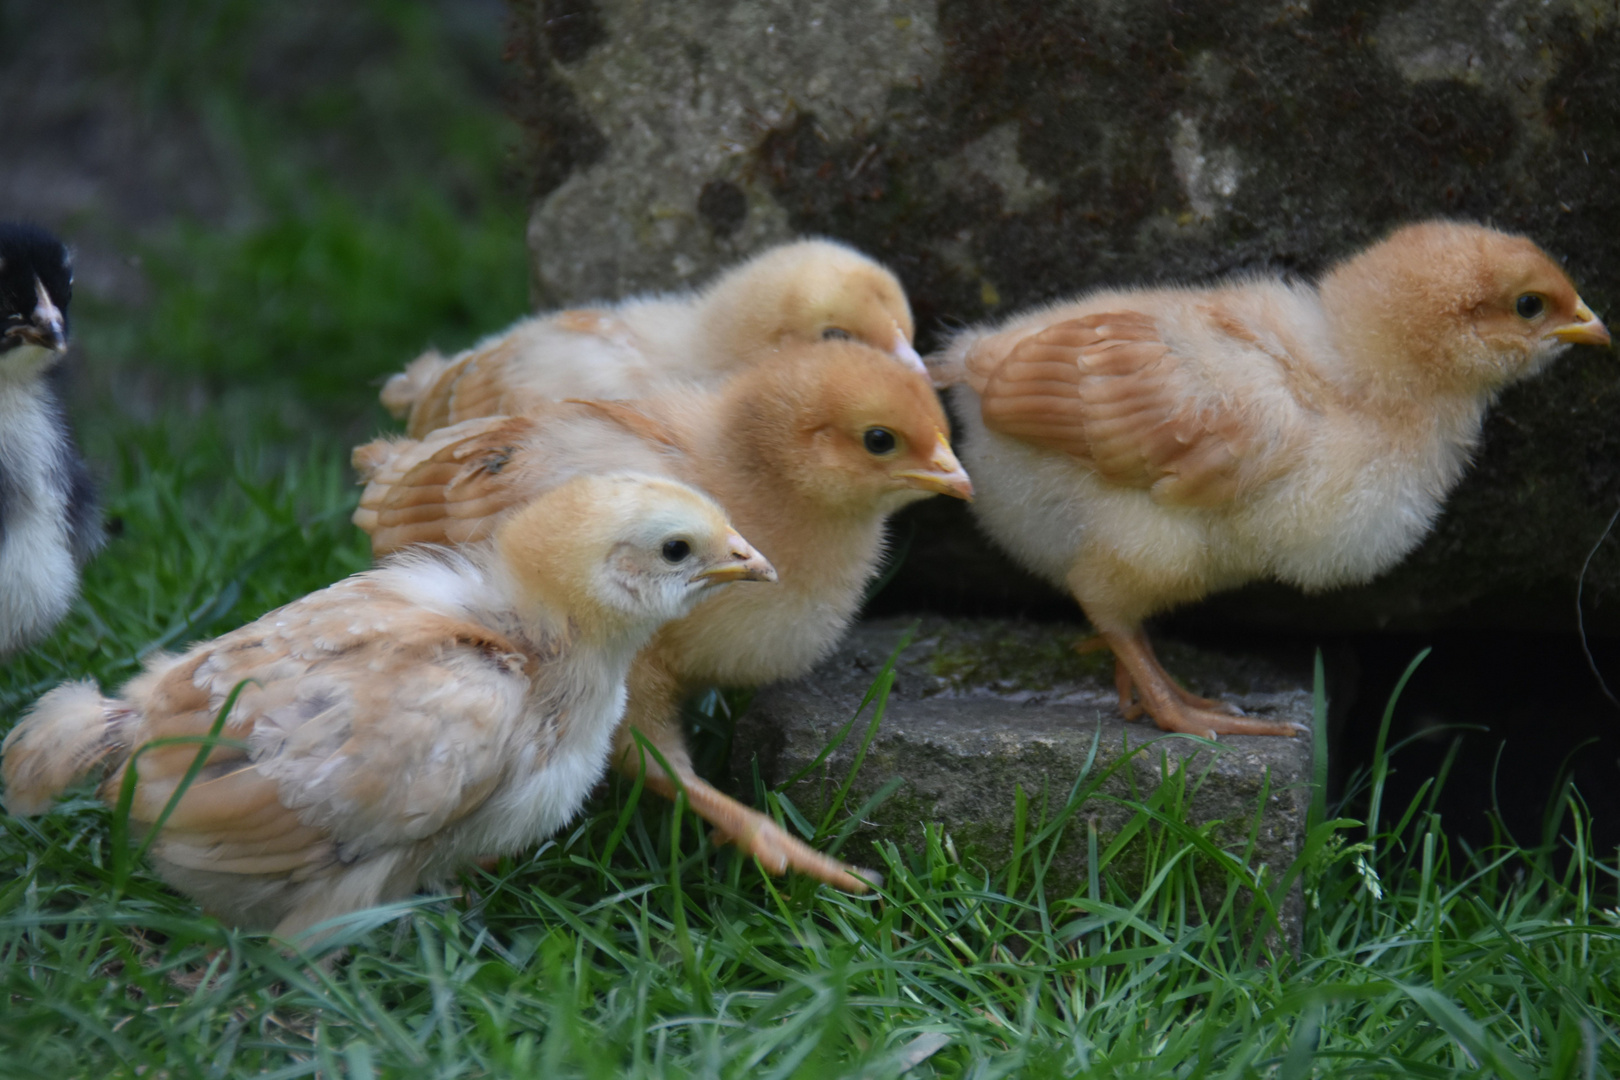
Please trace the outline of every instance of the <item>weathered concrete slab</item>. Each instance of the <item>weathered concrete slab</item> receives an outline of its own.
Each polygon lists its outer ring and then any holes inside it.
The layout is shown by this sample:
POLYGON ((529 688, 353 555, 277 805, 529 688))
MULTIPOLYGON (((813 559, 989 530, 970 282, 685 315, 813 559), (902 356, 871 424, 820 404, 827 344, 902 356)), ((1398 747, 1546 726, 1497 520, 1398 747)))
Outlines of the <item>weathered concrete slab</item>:
MULTIPOLYGON (((1080 627, 986 620, 959 621, 934 618, 878 620, 858 628, 834 656, 803 679, 762 690, 740 721, 734 743, 735 774, 749 777, 756 759, 766 783, 778 784, 809 766, 852 715, 908 626, 919 626, 911 645, 900 655, 887 711, 845 805, 853 811, 894 776, 904 781, 898 791, 873 812, 844 854, 857 862, 867 857, 865 839, 884 838, 919 846, 925 823, 942 823, 962 854, 997 869, 1007 863, 1013 837, 1016 785, 1023 785, 1034 817, 1045 800, 1049 813, 1061 808, 1095 747, 1094 776, 1129 758, 1081 809, 1052 866, 1051 888, 1067 890, 1086 880, 1086 820, 1094 820, 1105 844, 1135 812, 1113 799, 1146 799, 1169 771, 1185 767, 1197 789, 1189 818, 1196 823, 1224 822, 1214 833, 1223 849, 1241 853, 1264 792, 1264 808, 1254 859, 1280 876, 1299 852, 1310 795, 1312 748, 1310 738, 1227 737, 1218 748, 1121 720, 1112 683, 1112 659, 1105 653, 1077 656, 1070 646, 1084 634, 1080 627)), ((1266 666, 1168 645, 1160 650, 1165 664, 1197 692, 1228 697, 1254 713, 1311 722, 1310 692, 1266 666)), ((847 776, 871 712, 826 762, 787 791, 798 807, 818 814, 847 776)), ((1297 901, 1287 915, 1297 933, 1297 901)))
MULTIPOLYGON (((1470 217, 1529 234, 1563 260, 1598 313, 1613 317, 1620 294, 1620 90, 1620 11, 1580 0, 1359 0, 1355 3, 1236 0, 1199 4, 942 0, 665 0, 515 0, 513 53, 527 72, 519 99, 537 184, 529 238, 540 299, 550 306, 696 282, 729 260, 797 233, 831 234, 870 251, 896 268, 912 297, 925 350, 954 327, 1097 286, 1194 279, 1254 269, 1312 274, 1402 222, 1426 216, 1470 217)), ((1620 495, 1620 367, 1596 349, 1580 349, 1542 376, 1503 395, 1476 463, 1429 542, 1379 583, 1318 597, 1258 588, 1223 601, 1221 620, 1351 630, 1495 625, 1569 632, 1574 579, 1620 495)), ((1001 613, 1064 610, 1049 588, 1015 571, 977 535, 961 507, 935 499, 908 512, 919 524, 913 555, 889 589, 887 609, 1001 613)), ((1588 627, 1620 632, 1620 543, 1608 543, 1591 563, 1586 588, 1588 627)))

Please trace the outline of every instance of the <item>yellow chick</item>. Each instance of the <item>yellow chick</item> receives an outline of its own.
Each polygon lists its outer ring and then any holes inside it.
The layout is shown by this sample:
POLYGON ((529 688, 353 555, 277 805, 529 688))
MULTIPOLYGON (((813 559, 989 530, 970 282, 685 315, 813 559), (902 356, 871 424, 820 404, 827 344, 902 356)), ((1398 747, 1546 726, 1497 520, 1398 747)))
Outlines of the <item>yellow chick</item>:
POLYGON ((1293 726, 1251 718, 1182 690, 1156 661, 1142 622, 1158 612, 1258 578, 1275 578, 1313 591, 1367 580, 1393 565, 1421 541, 1471 458, 1487 408, 1502 387, 1537 372, 1571 343, 1607 345, 1610 336, 1558 266, 1528 240, 1470 224, 1438 221, 1409 226, 1330 270, 1317 284, 1254 277, 1211 288, 1167 288, 1098 292, 959 334, 933 364, 941 382, 964 384, 952 393, 965 429, 962 448, 980 488, 974 514, 983 529, 1023 565, 1072 594, 1115 657, 1121 707, 1130 719, 1146 711, 1162 729, 1199 734, 1292 735, 1293 726))
MULTIPOLYGON (((669 760, 696 811, 775 873, 791 867, 844 888, 862 889, 878 876, 827 858, 780 829, 770 818, 723 795, 694 772, 679 725, 679 705, 690 692, 705 685, 751 686, 801 675, 831 650, 851 622, 882 555, 885 520, 901 506, 939 492, 967 499, 973 488, 946 441, 947 421, 928 380, 864 345, 786 345, 775 362, 749 367, 718 387, 673 389, 645 401, 559 403, 542 406, 527 417, 468 420, 418 441, 382 441, 357 449, 355 463, 368 482, 355 518, 381 554, 409 544, 474 542, 546 487, 593 468, 660 470, 710 492, 771 559, 781 577, 769 598, 720 593, 659 633, 632 668, 629 706, 614 760, 632 776, 642 768, 629 728, 640 730, 669 760)), ((649 761, 650 789, 673 799, 675 786, 649 761)))
POLYGON ((913 320, 904 291, 891 272, 854 249, 826 240, 808 240, 777 246, 733 268, 701 291, 637 296, 611 306, 567 310, 529 317, 448 360, 432 351, 386 382, 380 398, 393 415, 407 418, 407 434, 418 438, 441 426, 480 416, 521 414, 543 400, 637 398, 671 382, 716 380, 790 343, 853 339, 887 352, 921 373, 924 369, 913 344, 913 320))
POLYGON ((140 749, 155 740, 207 734, 234 687, 246 683, 222 730, 236 745, 214 749, 149 849, 159 875, 225 921, 291 938, 338 915, 411 895, 422 882, 440 882, 480 855, 515 852, 565 825, 603 774, 625 701, 628 665, 661 623, 684 614, 726 582, 775 579, 772 566, 732 529, 715 503, 690 487, 664 479, 621 474, 583 477, 556 488, 503 521, 487 545, 462 551, 417 551, 307 596, 211 642, 156 659, 115 697, 103 697, 92 682, 65 683, 44 696, 3 743, 4 802, 13 814, 40 814, 65 787, 100 763, 112 766, 99 794, 113 804, 127 769, 138 773, 130 822, 138 832, 153 826, 199 751, 195 742, 140 749))

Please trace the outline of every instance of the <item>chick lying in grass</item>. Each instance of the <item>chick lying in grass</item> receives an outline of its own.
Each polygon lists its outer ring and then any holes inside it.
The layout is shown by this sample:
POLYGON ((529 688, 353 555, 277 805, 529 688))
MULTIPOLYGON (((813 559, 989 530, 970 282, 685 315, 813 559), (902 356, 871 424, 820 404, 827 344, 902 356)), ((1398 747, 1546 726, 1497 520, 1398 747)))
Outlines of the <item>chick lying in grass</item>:
POLYGON ((823 341, 854 340, 887 352, 922 374, 921 360, 913 346, 913 321, 904 290, 888 270, 852 248, 826 240, 808 240, 774 247, 730 270, 699 293, 637 296, 607 307, 565 310, 527 318, 450 359, 428 352, 387 382, 381 401, 395 416, 407 417, 407 433, 419 438, 440 427, 476 417, 519 414, 543 402, 574 398, 616 399, 646 396, 674 382, 714 382, 787 346, 823 341))
POLYGON ((131 822, 138 833, 153 828, 182 787, 150 850, 160 876, 224 920, 290 938, 344 913, 410 895, 422 883, 442 880, 478 856, 514 852, 557 830, 573 817, 607 766, 631 660, 657 629, 727 582, 775 580, 772 566, 732 529, 715 503, 690 487, 664 479, 623 474, 580 477, 551 491, 504 521, 488 543, 461 552, 416 552, 328 587, 178 656, 161 656, 111 698, 88 682, 64 684, 44 696, 0 746, 5 805, 13 814, 38 814, 72 782, 104 762, 112 766, 99 794, 115 804, 127 773, 135 775, 131 822), (239 686, 215 747, 188 787, 182 786, 205 737, 239 686))

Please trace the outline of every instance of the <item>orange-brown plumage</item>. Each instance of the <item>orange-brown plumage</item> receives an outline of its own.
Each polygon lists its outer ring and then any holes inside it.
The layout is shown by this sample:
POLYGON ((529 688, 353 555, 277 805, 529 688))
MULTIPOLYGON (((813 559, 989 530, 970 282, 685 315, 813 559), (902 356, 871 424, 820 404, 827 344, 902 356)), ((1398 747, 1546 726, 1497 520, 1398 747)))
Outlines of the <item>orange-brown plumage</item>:
POLYGON ((923 368, 913 346, 913 319, 902 287, 888 270, 855 250, 826 240, 806 240, 774 247, 732 269, 696 293, 633 297, 608 307, 566 310, 527 318, 449 360, 430 351, 387 382, 381 400, 395 415, 407 417, 407 431, 413 438, 470 418, 523 413, 546 402, 570 398, 642 398, 671 383, 714 381, 771 356, 783 346, 852 339, 885 351, 920 372, 923 368))
POLYGON ((1569 343, 1608 344, 1609 336, 1560 268, 1528 240, 1472 225, 1433 221, 1408 227, 1330 270, 1317 286, 1256 277, 1206 289, 1167 288, 1100 292, 1016 316, 996 328, 961 333, 933 366, 941 381, 954 384, 965 427, 964 452, 981 487, 975 513, 982 526, 1020 561, 1073 594, 1117 657, 1123 709, 1152 714, 1162 728, 1199 733, 1287 734, 1288 727, 1240 717, 1178 689, 1158 665, 1140 626, 1156 612, 1259 577, 1273 577, 1312 589, 1365 580, 1393 564, 1422 539, 1473 450, 1486 408, 1500 387, 1536 372, 1569 343))
POLYGON ((195 760, 199 743, 239 686, 217 746, 154 840, 151 855, 161 876, 230 922, 294 936, 331 917, 412 893, 420 881, 438 881, 481 854, 515 850, 566 824, 607 766, 630 661, 656 628, 726 581, 773 579, 770 565, 731 529, 717 505, 691 488, 665 479, 624 475, 580 477, 506 517, 488 543, 462 554, 417 552, 324 589, 179 656, 160 656, 111 699, 88 683, 67 683, 43 697, 4 742, 5 803, 13 813, 40 813, 71 782, 104 761, 111 766, 100 796, 113 803, 129 769, 137 774, 130 820, 139 833, 152 828, 195 760))
MULTIPOLYGON (((886 516, 911 501, 939 491, 965 497, 972 491, 946 440, 947 422, 928 381, 867 346, 846 342, 784 347, 772 363, 747 368, 716 388, 675 390, 641 401, 549 403, 520 418, 473 419, 414 441, 372 444, 356 454, 370 468, 356 521, 371 534, 379 554, 406 543, 456 542, 490 527, 483 514, 493 505, 519 506, 549 485, 582 470, 614 468, 658 469, 711 493, 777 568, 780 580, 769 603, 738 590, 716 596, 665 629, 634 664, 626 722, 647 734, 676 769, 696 809, 779 872, 788 864, 849 887, 848 870, 782 834, 770 820, 719 795, 692 772, 678 726, 677 707, 684 694, 700 684, 753 685, 800 674, 827 653, 846 628, 879 561, 886 516)), ((653 766, 655 788, 671 795, 674 790, 653 766)), ((619 737, 621 753, 632 747, 627 725, 619 737)))

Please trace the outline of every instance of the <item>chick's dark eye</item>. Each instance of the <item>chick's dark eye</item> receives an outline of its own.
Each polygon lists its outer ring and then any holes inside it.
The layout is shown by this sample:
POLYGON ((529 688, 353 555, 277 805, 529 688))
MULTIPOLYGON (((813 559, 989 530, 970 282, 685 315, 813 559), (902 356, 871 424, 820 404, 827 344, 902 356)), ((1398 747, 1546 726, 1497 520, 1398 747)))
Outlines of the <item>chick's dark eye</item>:
POLYGON ((863 436, 863 443, 866 450, 875 455, 883 455, 892 452, 897 447, 897 440, 894 434, 886 428, 874 427, 866 430, 863 436))
POLYGON ((690 546, 688 542, 678 539, 674 539, 664 542, 662 549, 663 558, 668 562, 674 564, 684 561, 690 554, 690 546))
POLYGON ((854 336, 848 331, 838 327, 828 327, 822 331, 821 336, 823 340, 851 340, 854 336))
POLYGON ((1532 293, 1528 293, 1518 297, 1515 303, 1515 309, 1518 315, 1525 319, 1533 319, 1543 312, 1545 305, 1544 299, 1540 295, 1532 293))

